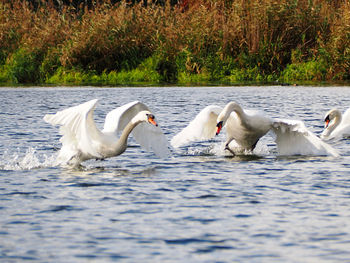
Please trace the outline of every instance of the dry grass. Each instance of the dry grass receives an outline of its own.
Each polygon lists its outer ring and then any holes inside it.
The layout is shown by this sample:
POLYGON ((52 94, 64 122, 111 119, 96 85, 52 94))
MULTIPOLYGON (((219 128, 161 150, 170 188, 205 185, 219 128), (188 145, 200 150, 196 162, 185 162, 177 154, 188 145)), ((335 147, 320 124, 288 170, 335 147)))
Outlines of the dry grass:
POLYGON ((20 0, 11 1, 0 0, 0 63, 21 66, 13 60, 24 57, 14 55, 21 49, 25 54, 36 53, 33 57, 41 71, 41 77, 54 74, 55 70, 61 67, 68 69, 76 69, 87 72, 92 71, 99 73, 112 71, 131 70, 139 66, 146 58, 155 57, 162 67, 171 67, 162 73, 172 70, 196 74, 210 71, 215 74, 225 67, 226 72, 221 74, 230 74, 231 70, 256 68, 263 75, 280 74, 288 64, 312 61, 321 61, 330 65, 327 75, 327 79, 349 79, 350 2, 346 0, 331 1, 327 0, 281 0, 234 0, 187 0, 187 6, 150 6, 135 5, 131 7, 121 1, 118 5, 104 4, 95 5, 93 9, 76 11, 69 7, 59 11, 53 5, 47 4, 35 9, 20 0))

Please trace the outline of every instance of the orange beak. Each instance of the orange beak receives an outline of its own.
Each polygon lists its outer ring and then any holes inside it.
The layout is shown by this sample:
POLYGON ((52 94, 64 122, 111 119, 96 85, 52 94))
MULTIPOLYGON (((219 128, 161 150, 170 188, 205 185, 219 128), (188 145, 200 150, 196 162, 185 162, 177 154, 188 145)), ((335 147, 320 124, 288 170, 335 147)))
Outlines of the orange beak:
POLYGON ((216 131, 216 135, 218 135, 220 132, 222 128, 223 122, 221 121, 217 124, 216 129, 217 127, 216 131))
POLYGON ((330 120, 328 119, 326 119, 325 122, 325 128, 327 128, 329 124, 330 120))
POLYGON ((158 124, 156 123, 154 115, 150 115, 152 114, 148 115, 148 122, 154 125, 154 126, 158 126, 158 124))

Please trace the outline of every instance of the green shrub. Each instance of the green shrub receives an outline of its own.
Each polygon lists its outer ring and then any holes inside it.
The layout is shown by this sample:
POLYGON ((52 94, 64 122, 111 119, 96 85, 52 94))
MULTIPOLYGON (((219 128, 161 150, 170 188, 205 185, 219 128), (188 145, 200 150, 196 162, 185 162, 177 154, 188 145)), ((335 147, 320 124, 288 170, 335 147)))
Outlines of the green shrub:
POLYGON ((7 60, 8 74, 9 77, 13 83, 38 83, 40 79, 39 67, 41 62, 41 57, 42 57, 40 53, 36 52, 29 51, 25 49, 19 49, 7 60))
POLYGON ((325 61, 318 60, 320 61, 316 61, 300 62, 302 63, 288 65, 281 75, 280 80, 285 82, 306 81, 321 81, 326 79, 327 73, 327 65, 323 62, 325 61))
POLYGON ((56 49, 58 48, 50 48, 47 53, 44 57, 39 69, 40 75, 42 80, 46 82, 58 69, 59 68, 62 66, 59 59, 60 58, 60 54, 59 50, 56 49))

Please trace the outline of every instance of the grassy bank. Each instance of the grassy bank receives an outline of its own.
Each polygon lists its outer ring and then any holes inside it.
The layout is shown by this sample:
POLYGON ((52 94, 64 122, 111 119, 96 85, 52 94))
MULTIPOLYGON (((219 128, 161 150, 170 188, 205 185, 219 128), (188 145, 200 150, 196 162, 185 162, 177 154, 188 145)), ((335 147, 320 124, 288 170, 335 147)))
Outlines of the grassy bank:
POLYGON ((150 4, 146 7, 139 4, 131 6, 123 2, 116 4, 99 4, 90 9, 77 10, 68 6, 59 10, 52 5, 43 3, 34 9, 24 1, 0 1, 0 83, 16 84, 37 83, 35 84, 117 85, 148 83, 174 83, 181 84, 214 82, 227 83, 238 83, 246 81, 264 82, 335 81, 350 81, 350 2, 346 0, 284 0, 280 1, 268 0, 211 0, 189 0, 186 4, 158 6, 150 4))

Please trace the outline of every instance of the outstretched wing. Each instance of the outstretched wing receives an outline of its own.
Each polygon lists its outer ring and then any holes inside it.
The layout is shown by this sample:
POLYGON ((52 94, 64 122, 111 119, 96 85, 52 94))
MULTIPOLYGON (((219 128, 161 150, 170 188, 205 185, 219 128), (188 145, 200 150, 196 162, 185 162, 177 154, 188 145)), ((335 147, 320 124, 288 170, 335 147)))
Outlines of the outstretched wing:
POLYGON ((141 146, 143 148, 149 151, 153 151, 158 157, 165 158, 170 156, 168 141, 166 137, 160 127, 149 124, 151 123, 142 122, 136 126, 132 132, 133 137, 141 146))
MULTIPOLYGON (((132 132, 133 137, 137 143, 147 150, 152 151, 159 157, 168 157, 170 153, 167 140, 164 134, 160 128, 147 123, 142 122, 135 127, 132 132)), ((134 101, 129 103, 115 109, 108 113, 106 117, 103 132, 109 133, 107 132, 115 133, 122 132, 128 123, 141 111, 145 110, 150 111, 148 107, 144 104, 138 101, 134 101)))
POLYGON ((69 158, 80 152, 84 154, 91 155, 95 157, 101 157, 97 150, 101 136, 101 132, 97 128, 93 118, 93 113, 98 100, 94 99, 85 103, 59 111, 55 114, 48 114, 43 117, 45 121, 53 125, 60 125, 60 133, 62 136, 60 140, 62 144, 60 155, 67 155, 64 157, 69 158))
POLYGON ((218 106, 214 105, 210 105, 203 109, 195 118, 195 119, 190 122, 188 126, 183 129, 183 130, 173 137, 171 141, 171 145, 176 148, 184 145, 192 141, 207 140, 214 137, 216 133, 216 129, 217 119, 218 116, 222 110, 222 108, 218 106))
POLYGON ((303 122, 295 120, 282 120, 278 119, 273 122, 272 127, 273 132, 276 134, 276 140, 278 151, 280 155, 330 155, 335 157, 339 156, 338 152, 332 147, 328 144, 324 142, 314 134, 306 128, 303 122))
POLYGON ((130 121, 135 116, 141 111, 147 110, 149 111, 148 107, 144 104, 138 101, 134 101, 129 103, 115 109, 109 112, 106 116, 103 131, 104 132, 108 133, 109 132, 113 133, 117 132, 121 132, 130 121))

